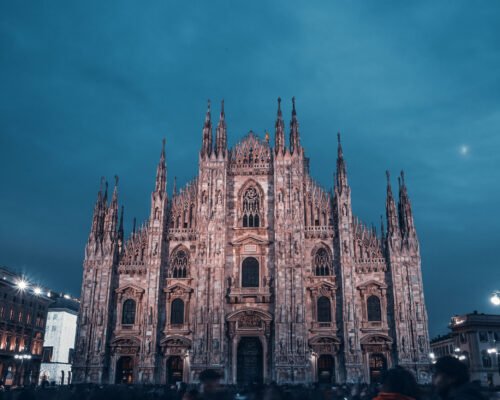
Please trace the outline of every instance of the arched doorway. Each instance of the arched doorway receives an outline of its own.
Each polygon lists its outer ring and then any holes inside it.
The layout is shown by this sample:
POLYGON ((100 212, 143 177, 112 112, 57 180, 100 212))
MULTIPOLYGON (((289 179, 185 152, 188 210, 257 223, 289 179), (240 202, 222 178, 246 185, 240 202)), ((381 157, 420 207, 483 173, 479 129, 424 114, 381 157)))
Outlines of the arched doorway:
POLYGON ((262 383, 263 379, 263 352, 262 345, 258 337, 242 337, 239 342, 237 350, 237 383, 241 384, 262 383))
POLYGON ((134 383, 134 362, 132 357, 128 356, 124 356, 119 358, 117 362, 116 371, 115 384, 130 384, 134 383))
POLYGON ((374 353, 369 355, 369 361, 370 383, 375 383, 380 381, 381 376, 383 372, 387 370, 387 361, 384 355, 379 353, 374 353))
POLYGON ((183 359, 179 356, 170 356, 167 361, 167 383, 171 385, 178 382, 182 382, 183 378, 183 359))
POLYGON ((330 384, 335 383, 335 362, 333 356, 324 354, 318 358, 318 383, 330 384))

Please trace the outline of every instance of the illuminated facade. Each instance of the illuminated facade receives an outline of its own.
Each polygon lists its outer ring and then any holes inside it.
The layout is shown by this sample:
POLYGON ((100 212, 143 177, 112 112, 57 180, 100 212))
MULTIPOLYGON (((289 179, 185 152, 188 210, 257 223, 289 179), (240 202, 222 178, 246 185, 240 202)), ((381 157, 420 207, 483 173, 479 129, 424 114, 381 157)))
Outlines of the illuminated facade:
POLYGON ((166 190, 167 172, 164 146, 158 166, 149 219, 126 240, 119 211, 117 185, 108 204, 107 189, 99 192, 85 254, 78 335, 73 373, 75 382, 194 382, 205 367, 219 370, 227 383, 245 383, 255 381, 276 381, 280 383, 351 382, 376 380, 384 368, 398 364, 411 368, 421 381, 428 381, 429 343, 421 273, 420 251, 405 181, 401 175, 397 206, 388 178, 386 207, 387 227, 378 235, 353 216, 346 165, 339 137, 333 194, 324 190, 309 176, 309 161, 300 143, 299 126, 294 102, 290 125, 289 144, 285 146, 285 127, 279 102, 275 130, 274 147, 251 132, 232 148, 228 149, 223 103, 213 142, 210 105, 204 123, 197 178, 168 198, 166 190))

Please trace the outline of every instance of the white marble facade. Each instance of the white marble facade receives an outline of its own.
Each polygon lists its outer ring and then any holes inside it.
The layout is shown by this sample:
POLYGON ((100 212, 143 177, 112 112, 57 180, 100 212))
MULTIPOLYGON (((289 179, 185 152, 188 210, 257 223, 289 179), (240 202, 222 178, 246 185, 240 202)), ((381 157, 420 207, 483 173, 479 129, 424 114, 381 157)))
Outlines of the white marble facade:
POLYGON ((158 166, 149 219, 125 241, 118 205, 117 184, 108 205, 107 186, 99 192, 85 255, 74 377, 79 382, 173 383, 177 381, 194 382, 202 369, 211 368, 220 371, 226 383, 246 383, 252 381, 288 383, 337 382, 368 382, 377 378, 383 369, 397 364, 409 367, 422 382, 428 380, 429 346, 426 311, 422 284, 420 251, 404 176, 399 177, 399 199, 394 198, 387 173, 386 228, 377 234, 375 228, 366 226, 353 215, 346 165, 339 138, 335 179, 333 193, 322 189, 309 175, 309 161, 300 142, 299 127, 294 102, 290 125, 289 142, 285 147, 285 128, 279 102, 273 148, 267 135, 263 140, 250 131, 233 149, 228 149, 223 103, 213 142, 210 106, 205 117, 197 178, 178 191, 174 186, 172 198, 168 198, 166 190, 167 175, 165 145, 158 166))

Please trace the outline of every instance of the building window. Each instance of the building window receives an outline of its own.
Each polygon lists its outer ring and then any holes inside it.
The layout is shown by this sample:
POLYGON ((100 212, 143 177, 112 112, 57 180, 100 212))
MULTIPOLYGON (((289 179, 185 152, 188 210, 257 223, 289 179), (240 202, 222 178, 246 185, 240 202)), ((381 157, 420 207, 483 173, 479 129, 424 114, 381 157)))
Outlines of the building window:
POLYGON ((490 356, 485 349, 484 351, 483 349, 482 354, 482 363, 484 368, 491 368, 492 364, 492 361, 490 356))
POLYGON ((330 300, 326 297, 323 296, 317 299, 317 321, 320 322, 331 322, 332 319, 331 314, 331 305, 330 300))
POLYGON ((331 258, 328 251, 324 248, 321 248, 316 251, 313 260, 314 271, 316 276, 328 276, 332 275, 332 265, 331 258))
POLYGON ((260 227, 260 200, 259 195, 255 187, 249 187, 245 192, 243 196, 243 219, 242 223, 243 227, 260 227))
POLYGON ((68 354, 68 363, 71 364, 73 363, 75 350, 72 348, 70 348, 68 354))
POLYGON ((372 322, 381 321, 381 308, 380 301, 379 297, 373 295, 367 298, 367 311, 368 321, 374 321, 372 322))
POLYGON ((479 338, 480 342, 487 342, 488 340, 488 336, 487 332, 483 331, 480 331, 479 334, 479 338))
POLYGON ((132 325, 135 323, 136 307, 136 303, 135 301, 131 299, 127 299, 123 304, 122 317, 122 325, 132 325))
POLYGON ((244 259, 242 266, 242 287, 259 287, 259 263, 257 259, 252 257, 249 257, 244 259))
POLYGON ((50 363, 52 358, 53 352, 53 348, 52 346, 50 347, 43 347, 42 360, 42 362, 46 363, 50 363))
POLYGON ((188 253, 184 250, 181 249, 176 251, 173 255, 170 266, 170 277, 175 278, 186 278, 188 274, 188 253))
POLYGON ((172 325, 180 325, 184 323, 184 301, 178 298, 172 301, 171 306, 171 316, 170 321, 172 325))
POLYGON ((465 344, 463 343, 467 343, 467 337, 465 333, 460 333, 459 337, 460 339, 460 343, 465 344))

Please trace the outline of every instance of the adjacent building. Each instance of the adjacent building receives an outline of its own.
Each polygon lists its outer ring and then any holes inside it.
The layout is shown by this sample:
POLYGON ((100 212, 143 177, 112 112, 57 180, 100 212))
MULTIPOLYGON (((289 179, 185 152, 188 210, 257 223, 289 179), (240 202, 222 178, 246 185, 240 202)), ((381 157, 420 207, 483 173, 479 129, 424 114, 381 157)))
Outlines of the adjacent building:
POLYGON ((219 370, 225 383, 269 382, 288 383, 374 382, 387 367, 401 365, 412 370, 422 383, 429 380, 429 340, 421 271, 420 249, 404 174, 398 178, 399 197, 394 196, 387 172, 385 218, 378 233, 354 216, 346 163, 339 133, 337 150, 324 149, 337 157, 333 191, 325 190, 312 179, 309 170, 309 160, 301 144, 297 112, 293 101, 288 146, 285 142, 285 126, 279 99, 273 145, 267 133, 263 140, 251 131, 230 150, 227 146, 227 131, 223 102, 214 140, 210 104, 203 125, 197 177, 178 192, 174 182, 173 197, 167 196, 166 152, 163 144, 151 198, 150 217, 128 237, 124 238, 123 207, 119 208, 117 180, 109 202, 107 184, 103 183, 96 202, 84 260, 81 300, 73 375, 73 382, 119 383, 154 383, 195 382, 203 368, 219 370))
POLYGON ((8 386, 24 385, 37 382, 41 363, 45 326, 48 307, 52 300, 46 290, 39 287, 31 287, 22 275, 16 273, 4 267, 0 267, 0 379, 8 386))
POLYGON ((474 312, 468 314, 452 317, 449 327, 452 332, 445 336, 437 337, 431 341, 431 346, 433 358, 437 358, 446 355, 453 355, 457 357, 469 366, 472 380, 480 381, 482 385, 489 386, 493 385, 497 386, 500 385, 500 315, 493 315, 474 312))
POLYGON ((48 312, 45 337, 42 356, 42 362, 40 370, 40 383, 45 381, 59 385, 66 385, 71 383, 71 366, 73 358, 79 305, 78 301, 67 296, 57 296, 49 307, 48 312))

